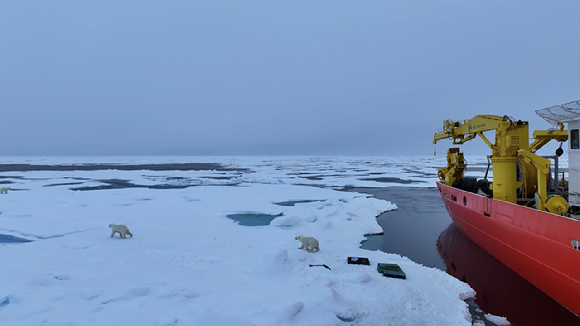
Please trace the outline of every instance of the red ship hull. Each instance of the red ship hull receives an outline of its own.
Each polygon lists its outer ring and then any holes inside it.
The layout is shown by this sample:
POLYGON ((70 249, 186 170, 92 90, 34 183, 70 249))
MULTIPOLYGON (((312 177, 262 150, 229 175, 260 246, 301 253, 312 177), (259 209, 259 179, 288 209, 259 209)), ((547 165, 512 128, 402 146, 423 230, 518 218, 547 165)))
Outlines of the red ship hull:
POLYGON ((574 239, 580 241, 580 221, 537 210, 531 208, 489 198, 448 186, 438 182, 437 185, 446 208, 456 226, 473 241, 500 261, 575 314, 580 316, 580 250, 574 248, 572 244, 574 239))

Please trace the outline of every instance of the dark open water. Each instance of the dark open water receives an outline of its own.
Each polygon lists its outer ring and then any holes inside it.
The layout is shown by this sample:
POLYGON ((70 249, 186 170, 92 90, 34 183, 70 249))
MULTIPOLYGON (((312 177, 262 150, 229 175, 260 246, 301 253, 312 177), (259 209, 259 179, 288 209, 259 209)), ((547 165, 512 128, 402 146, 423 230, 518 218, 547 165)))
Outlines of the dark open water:
POLYGON ((467 283, 477 292, 475 302, 479 308, 491 314, 506 317, 513 325, 524 326, 580 326, 580 318, 553 300, 474 243, 459 231, 452 222, 442 202, 437 188, 390 187, 388 188, 355 188, 350 190, 370 194, 377 198, 388 200, 396 204, 399 209, 385 213, 378 217, 378 222, 384 230, 384 236, 376 236, 371 240, 376 249, 409 257, 412 260, 425 266, 438 268, 467 283))

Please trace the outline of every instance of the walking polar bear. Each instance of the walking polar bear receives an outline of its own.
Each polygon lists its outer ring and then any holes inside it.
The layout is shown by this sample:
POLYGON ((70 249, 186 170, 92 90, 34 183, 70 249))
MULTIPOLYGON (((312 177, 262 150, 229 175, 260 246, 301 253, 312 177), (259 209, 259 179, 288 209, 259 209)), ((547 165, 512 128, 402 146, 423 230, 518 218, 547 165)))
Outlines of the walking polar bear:
POLYGON ((131 236, 132 239, 133 234, 131 233, 126 225, 109 224, 109 226, 112 230, 111 235, 111 237, 114 237, 115 233, 119 233, 120 237, 124 239, 125 239, 127 234, 131 236))
POLYGON ((319 251, 319 241, 313 237, 310 237, 298 236, 294 238, 302 243, 302 246, 297 249, 304 249, 308 251, 309 252, 319 251))
POLYGON ((7 194, 8 192, 9 189, 10 191, 10 187, 4 187, 0 188, 0 194, 7 194))

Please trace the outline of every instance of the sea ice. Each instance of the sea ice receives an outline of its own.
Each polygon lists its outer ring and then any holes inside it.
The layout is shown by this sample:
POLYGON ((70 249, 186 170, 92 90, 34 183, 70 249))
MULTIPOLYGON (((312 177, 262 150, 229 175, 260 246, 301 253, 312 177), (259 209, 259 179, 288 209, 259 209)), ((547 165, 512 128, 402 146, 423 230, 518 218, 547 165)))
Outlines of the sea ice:
POLYGON ((0 232, 26 238, 34 242, 0 246, 0 259, 4 262, 0 268, 0 325, 169 325, 422 325, 471 325, 467 304, 462 300, 475 294, 470 287, 439 270, 422 266, 398 255, 359 249, 364 234, 382 231, 375 220, 380 213, 397 207, 391 203, 356 193, 331 190, 347 183, 359 182, 350 177, 329 177, 324 182, 329 187, 312 187, 289 182, 291 174, 300 170, 300 166, 278 169, 259 160, 244 164, 235 159, 229 163, 251 168, 240 177, 240 184, 233 186, 209 180, 184 188, 157 189, 144 187, 78 191, 70 190, 71 185, 53 185, 75 177, 85 184, 98 184, 94 180, 117 179, 129 180, 133 184, 163 182, 166 178, 187 177, 196 180, 212 174, 206 171, 154 171, 158 178, 142 177, 150 171, 45 171, 1 173, 15 190, 0 197, 0 232), (226 216, 243 212, 259 212, 273 215, 284 214, 265 226, 241 226, 226 216), (376 271, 376 263, 397 263, 407 275, 407 280, 385 278, 376 271), (320 252, 311 253, 298 249, 297 235, 314 236, 320 241, 320 252), (110 238, 109 223, 126 224, 135 236, 127 239, 110 238), (349 256, 369 258, 371 265, 354 265, 346 263, 349 256), (292 206, 275 205, 297 198, 304 201, 292 206))

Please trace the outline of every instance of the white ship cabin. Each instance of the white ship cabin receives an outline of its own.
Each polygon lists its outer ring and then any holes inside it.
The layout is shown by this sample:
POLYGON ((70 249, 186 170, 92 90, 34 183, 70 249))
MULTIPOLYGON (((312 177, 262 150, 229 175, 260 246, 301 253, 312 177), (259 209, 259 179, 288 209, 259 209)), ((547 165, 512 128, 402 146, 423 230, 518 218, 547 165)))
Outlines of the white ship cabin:
POLYGON ((576 120, 567 121, 569 133, 569 146, 568 150, 569 168, 569 202, 570 206, 580 207, 580 113, 576 120))

